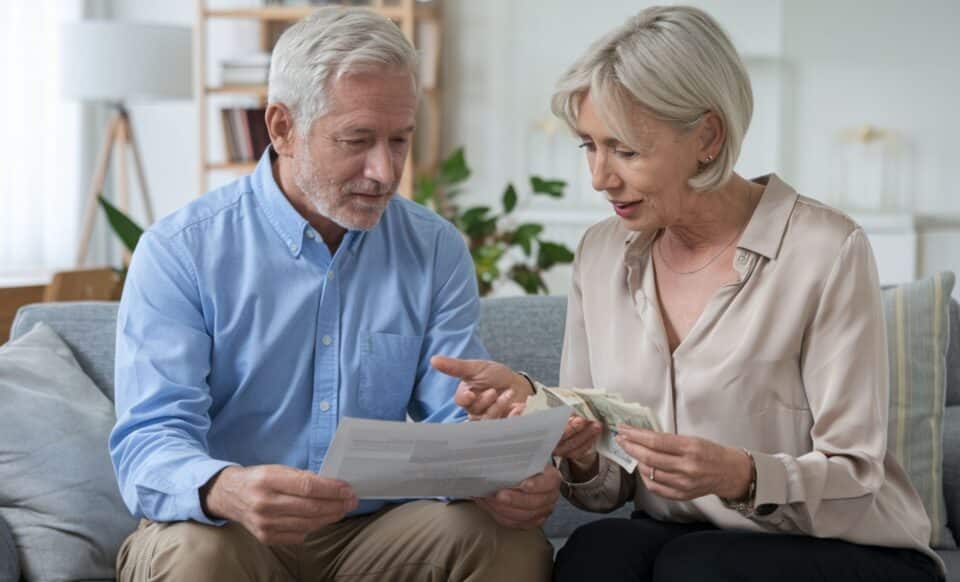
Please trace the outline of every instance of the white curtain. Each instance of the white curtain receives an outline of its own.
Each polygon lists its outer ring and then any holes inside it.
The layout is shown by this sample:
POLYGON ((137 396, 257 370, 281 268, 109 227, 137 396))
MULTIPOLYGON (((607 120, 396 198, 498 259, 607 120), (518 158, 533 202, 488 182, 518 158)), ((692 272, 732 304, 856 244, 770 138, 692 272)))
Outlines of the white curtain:
POLYGON ((60 27, 61 21, 79 19, 82 15, 82 0, 3 0, 0 4, 0 152, 0 275, 13 275, 52 271, 72 265, 77 242, 79 215, 82 210, 84 186, 81 179, 89 173, 81 171, 82 154, 81 105, 62 99, 59 86, 60 27))

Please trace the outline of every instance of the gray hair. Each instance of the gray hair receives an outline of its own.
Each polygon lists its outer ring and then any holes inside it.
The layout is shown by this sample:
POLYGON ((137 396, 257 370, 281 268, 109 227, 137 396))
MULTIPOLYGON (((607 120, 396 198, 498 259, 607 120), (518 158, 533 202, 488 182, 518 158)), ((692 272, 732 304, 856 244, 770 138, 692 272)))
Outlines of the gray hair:
POLYGON ((338 5, 320 8, 285 31, 278 40, 272 53, 269 76, 268 103, 283 103, 292 111, 299 132, 307 133, 315 119, 324 114, 328 106, 328 83, 350 73, 366 72, 386 68, 409 72, 415 92, 418 87, 418 57, 414 48, 395 24, 387 18, 364 8, 349 8, 338 5))
POLYGON ((715 20, 701 10, 687 6, 649 7, 594 43, 560 80, 552 99, 552 111, 574 129, 583 97, 589 92, 597 107, 598 114, 622 143, 631 145, 630 107, 638 105, 652 115, 683 131, 694 128, 710 110, 721 118, 725 129, 725 139, 718 156, 687 182, 696 192, 717 189, 730 178, 753 112, 753 97, 749 77, 739 56, 728 36, 715 20))

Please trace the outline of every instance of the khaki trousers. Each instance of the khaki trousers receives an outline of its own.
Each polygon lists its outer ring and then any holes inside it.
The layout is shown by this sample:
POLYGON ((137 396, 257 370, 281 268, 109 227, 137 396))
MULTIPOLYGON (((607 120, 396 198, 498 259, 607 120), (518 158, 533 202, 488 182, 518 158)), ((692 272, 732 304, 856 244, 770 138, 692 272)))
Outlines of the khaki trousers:
POLYGON ((373 514, 349 518, 308 535, 303 544, 291 546, 265 546, 238 523, 218 527, 188 521, 163 523, 143 520, 137 530, 123 544, 117 559, 117 577, 119 581, 139 582, 168 580, 206 582, 318 580, 367 581, 546 581, 550 579, 553 559, 552 547, 539 529, 525 531, 502 527, 471 501, 448 503, 422 500, 391 506, 373 514))

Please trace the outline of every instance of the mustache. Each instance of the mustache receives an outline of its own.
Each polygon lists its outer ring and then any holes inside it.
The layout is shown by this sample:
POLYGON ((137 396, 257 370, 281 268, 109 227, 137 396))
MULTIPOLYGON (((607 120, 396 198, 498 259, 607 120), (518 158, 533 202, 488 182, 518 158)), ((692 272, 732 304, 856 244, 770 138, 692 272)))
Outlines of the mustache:
POLYGON ((341 193, 358 193, 368 195, 372 195, 383 196, 391 194, 395 189, 395 185, 382 183, 376 180, 364 179, 350 181, 344 184, 341 189, 341 193))

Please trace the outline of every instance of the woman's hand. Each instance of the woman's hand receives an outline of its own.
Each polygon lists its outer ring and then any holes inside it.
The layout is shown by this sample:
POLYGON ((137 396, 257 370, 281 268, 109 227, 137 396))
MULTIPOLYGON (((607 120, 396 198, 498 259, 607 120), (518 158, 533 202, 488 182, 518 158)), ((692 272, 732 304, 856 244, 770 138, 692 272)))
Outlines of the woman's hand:
POLYGON ((509 414, 516 404, 523 403, 532 392, 530 384, 524 377, 514 372, 505 365, 494 361, 457 359, 439 355, 431 357, 431 366, 443 373, 461 379, 453 400, 467 411, 471 420, 503 418, 509 414))
POLYGON ((752 478, 752 465, 750 459, 742 450, 723 446, 702 438, 676 435, 621 425, 617 428, 619 435, 616 440, 622 449, 638 461, 637 469, 645 485, 650 492, 671 500, 689 500, 712 494, 731 500, 742 499, 747 495, 752 478))
POLYGON ((571 416, 561 438, 553 452, 554 456, 566 458, 569 462, 569 466, 574 482, 584 482, 596 475, 599 467, 599 459, 596 446, 603 428, 601 423, 597 421, 592 421, 579 416, 571 416))

